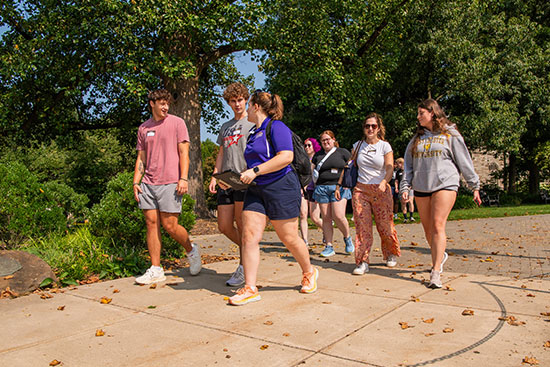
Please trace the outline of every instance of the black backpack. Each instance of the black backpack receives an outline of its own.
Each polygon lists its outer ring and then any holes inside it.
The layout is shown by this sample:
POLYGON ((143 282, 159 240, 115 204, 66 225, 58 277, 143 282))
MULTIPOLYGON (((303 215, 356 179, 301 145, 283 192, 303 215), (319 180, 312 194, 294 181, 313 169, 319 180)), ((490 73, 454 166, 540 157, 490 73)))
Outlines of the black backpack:
MULTIPOLYGON (((301 187, 304 188, 309 185, 312 180, 311 162, 308 155, 305 151, 303 140, 296 134, 291 130, 292 136, 293 149, 294 157, 291 166, 296 173, 300 182, 301 187)), ((274 119, 271 119, 266 127, 266 139, 273 148, 271 137, 271 126, 274 119)))

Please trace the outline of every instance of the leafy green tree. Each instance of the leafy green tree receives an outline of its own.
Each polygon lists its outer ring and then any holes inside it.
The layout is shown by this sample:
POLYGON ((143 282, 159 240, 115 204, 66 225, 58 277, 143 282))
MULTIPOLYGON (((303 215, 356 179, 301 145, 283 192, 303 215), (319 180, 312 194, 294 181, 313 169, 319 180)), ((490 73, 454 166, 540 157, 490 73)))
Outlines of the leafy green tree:
POLYGON ((183 118, 187 123, 191 138, 190 161, 190 193, 197 201, 197 209, 200 215, 207 215, 202 186, 202 173, 200 161, 200 131, 201 105, 209 105, 202 116, 211 123, 221 111, 222 104, 214 87, 242 79, 233 64, 231 56, 235 51, 252 50, 259 46, 258 34, 265 16, 263 1, 184 1, 170 2, 154 0, 84 0, 68 1, 34 0, 22 1, 2 1, 0 12, 0 26, 7 27, 0 43, 0 133, 17 137, 23 141, 33 136, 42 138, 62 135, 72 130, 103 129, 117 127, 129 130, 134 128, 148 116, 144 100, 148 90, 164 87, 172 92, 175 100, 170 112, 183 118))

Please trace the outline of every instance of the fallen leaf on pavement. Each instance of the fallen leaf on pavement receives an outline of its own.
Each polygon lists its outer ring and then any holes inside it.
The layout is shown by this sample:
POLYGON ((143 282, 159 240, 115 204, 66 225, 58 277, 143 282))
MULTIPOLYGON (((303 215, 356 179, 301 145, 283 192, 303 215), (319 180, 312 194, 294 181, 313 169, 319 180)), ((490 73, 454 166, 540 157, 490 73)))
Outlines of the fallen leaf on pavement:
POLYGON ((407 324, 409 323, 406 322, 399 322, 399 324, 403 330, 406 329, 414 327, 407 324))
POLYGON ((474 311, 469 309, 465 309, 464 311, 463 309, 462 315, 465 316, 472 316, 474 315, 474 311))
POLYGON ((509 324, 513 326, 518 326, 523 325, 526 323, 522 321, 520 321, 514 316, 510 315, 510 316, 503 317, 499 317, 499 320, 501 320, 505 321, 509 324))
POLYGON ((454 291, 456 290, 447 285, 446 287, 445 285, 445 290, 450 291, 454 291))
POLYGON ((323 301, 322 304, 330 304, 333 302, 327 301, 323 301))
POLYGON ((425 333, 424 335, 427 337, 435 335, 435 333, 425 333))
POLYGON ((112 300, 112 298, 109 298, 104 296, 104 297, 101 298, 100 301, 101 304, 109 304, 112 300))
POLYGON ((95 335, 96 337, 100 337, 105 335, 105 332, 101 329, 97 329, 95 335))
POLYGON ((59 366, 57 365, 61 364, 61 362, 55 359, 53 360, 49 363, 49 366, 59 366))
POLYGON ((64 304, 63 306, 60 306, 56 309, 59 311, 63 311, 65 308, 64 304))
POLYGON ((154 283, 150 285, 149 289, 156 289, 157 288, 157 284, 155 283, 154 283))
POLYGON ((121 291, 117 289, 115 289, 114 288, 113 293, 118 293, 121 291))
POLYGON ((290 336, 290 333, 288 333, 284 332, 286 333, 281 334, 286 337, 290 336))
POLYGON ((11 275, 6 276, 2 279, 7 280, 11 279, 15 276, 13 274, 11 275))
POLYGON ((270 325, 268 326, 273 325, 273 322, 269 320, 263 323, 266 325, 270 325))
POLYGON ((541 312, 540 314, 543 316, 550 316, 550 312, 541 312))
POLYGON ((421 320, 425 323, 430 323, 430 324, 434 322, 434 318, 429 318, 431 319, 423 319, 421 320))
POLYGON ((543 345, 543 347, 548 348, 550 348, 550 341, 546 341, 543 345))
POLYGON ((534 357, 530 357, 526 356, 522 361, 522 364, 537 365, 539 364, 539 361, 534 357))
POLYGON ((522 286, 520 287, 524 289, 528 287, 525 285, 521 285, 522 286))
POLYGON ((454 329, 450 328, 445 328, 444 330, 443 328, 443 333, 450 333, 454 332, 454 329))
POLYGON ((158 306, 153 305, 151 305, 147 307, 149 308, 147 309, 154 309, 158 306))
POLYGON ((535 295, 530 293, 526 295, 528 296, 526 297, 535 297, 535 295))
POLYGON ((48 299, 53 298, 53 295, 52 295, 48 293, 44 293, 39 297, 42 299, 48 299))
POLYGON ((260 350, 264 350, 268 348, 270 346, 266 345, 262 345, 260 348, 260 350))

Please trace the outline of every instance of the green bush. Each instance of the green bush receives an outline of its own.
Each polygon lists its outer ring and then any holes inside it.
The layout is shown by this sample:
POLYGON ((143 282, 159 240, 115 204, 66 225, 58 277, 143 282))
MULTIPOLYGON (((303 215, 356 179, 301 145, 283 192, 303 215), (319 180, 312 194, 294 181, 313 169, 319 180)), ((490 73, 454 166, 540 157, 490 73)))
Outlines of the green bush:
MULTIPOLYGON (((133 249, 146 249, 146 228, 143 214, 134 199, 132 186, 133 172, 123 172, 114 177, 107 185, 107 189, 101 201, 92 207, 90 219, 93 234, 112 240, 117 247, 123 247, 133 249)), ((195 223, 194 200, 188 195, 183 195, 182 212, 179 218, 179 223, 189 231, 195 223)), ((163 249, 171 256, 181 256, 181 246, 166 235, 162 235, 163 249)))
POLYGON ((90 232, 88 226, 84 226, 71 233, 65 235, 59 234, 54 234, 37 240, 33 240, 22 249, 40 257, 50 265, 60 280, 62 284, 76 284, 76 280, 82 280, 94 275, 104 278, 110 278, 130 276, 141 272, 147 265, 145 257, 135 250, 127 249, 119 249, 112 245, 108 240, 95 237, 90 232))
POLYGON ((500 195, 500 205, 503 206, 517 206, 521 205, 524 195, 520 193, 511 194, 505 193, 500 195))
POLYGON ((453 209, 465 209, 476 208, 477 204, 473 201, 473 196, 471 195, 465 195, 459 194, 453 207, 453 209))
POLYGON ((40 184, 35 176, 22 164, 18 162, 0 163, 0 244, 4 247, 13 247, 17 246, 30 237, 37 237, 66 230, 67 222, 63 205, 55 200, 55 193, 48 187, 40 184))
POLYGON ((89 200, 85 194, 77 194, 74 189, 64 183, 60 183, 53 181, 42 184, 44 190, 57 204, 57 205, 63 208, 69 225, 73 224, 77 221, 83 221, 85 218, 88 212, 87 204, 89 200))

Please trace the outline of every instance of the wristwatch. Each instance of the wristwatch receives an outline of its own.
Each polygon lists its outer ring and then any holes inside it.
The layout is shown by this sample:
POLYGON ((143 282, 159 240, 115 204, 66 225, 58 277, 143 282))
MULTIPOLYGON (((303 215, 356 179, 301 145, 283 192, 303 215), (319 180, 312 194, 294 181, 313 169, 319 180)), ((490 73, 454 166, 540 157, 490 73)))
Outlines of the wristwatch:
POLYGON ((259 172, 260 170, 258 166, 257 166, 253 168, 253 172, 257 175, 259 175, 259 172))

